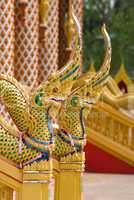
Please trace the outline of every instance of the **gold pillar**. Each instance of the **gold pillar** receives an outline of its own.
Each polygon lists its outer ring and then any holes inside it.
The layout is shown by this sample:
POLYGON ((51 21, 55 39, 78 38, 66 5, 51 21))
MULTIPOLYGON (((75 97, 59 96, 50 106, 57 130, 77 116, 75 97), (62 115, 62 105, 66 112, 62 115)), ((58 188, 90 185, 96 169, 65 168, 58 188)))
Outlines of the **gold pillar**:
POLYGON ((47 184, 47 182, 45 183, 27 183, 23 184, 22 193, 22 200, 30 200, 28 199, 37 200, 48 200, 49 198, 49 191, 48 193, 49 189, 49 181, 47 184))
POLYGON ((59 172, 58 170, 55 174, 55 200, 82 200, 83 198, 82 185, 82 181, 81 179, 84 167, 84 154, 77 154, 73 156, 69 156, 62 159, 59 165, 59 172))
POLYGON ((52 176, 52 162, 51 160, 49 161, 43 161, 39 163, 34 163, 30 166, 25 167, 24 170, 23 178, 22 195, 22 200, 30 200, 28 199, 37 200, 48 200, 49 198, 49 188, 52 176))
POLYGON ((22 200, 22 190, 21 189, 23 188, 21 188, 15 191, 15 200, 22 200))
POLYGON ((13 198, 13 190, 9 187, 2 185, 4 186, 0 186, 0 200, 12 200, 13 198))

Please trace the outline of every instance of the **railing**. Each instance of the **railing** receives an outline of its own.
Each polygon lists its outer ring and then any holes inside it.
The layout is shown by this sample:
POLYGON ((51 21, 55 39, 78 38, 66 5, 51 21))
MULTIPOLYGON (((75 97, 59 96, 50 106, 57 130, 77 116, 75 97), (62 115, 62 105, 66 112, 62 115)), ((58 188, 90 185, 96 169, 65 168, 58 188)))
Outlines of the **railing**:
POLYGON ((22 180, 22 170, 17 169, 16 167, 8 163, 8 161, 4 159, 4 158, 0 156, 0 200, 18 200, 21 191, 20 191, 22 180), (15 197, 16 195, 16 199, 15 197))
POLYGON ((14 199, 12 200, 16 199, 14 197, 13 189, 5 185, 1 184, 0 185, 0 199, 3 200, 11 200, 14 199))
MULTIPOLYGON (((126 116, 119 111, 112 107, 102 102, 100 102, 97 104, 98 105, 93 107, 91 112, 86 121, 88 129, 88 139, 91 141, 96 134, 97 143, 101 143, 99 145, 100 147, 102 142, 105 142, 101 140, 106 140, 110 146, 112 152, 112 147, 114 148, 118 145, 119 150, 121 155, 121 149, 123 149, 123 147, 126 152, 127 150, 127 154, 133 154, 134 157, 134 121, 133 119, 126 116), (100 138, 97 139, 97 137, 102 137, 100 138), (116 144, 116 146, 113 145, 116 144)), ((124 156, 124 151, 122 151, 122 159, 124 156)), ((117 150, 113 149, 113 152, 117 150)), ((130 163, 133 164, 133 161, 130 163)))

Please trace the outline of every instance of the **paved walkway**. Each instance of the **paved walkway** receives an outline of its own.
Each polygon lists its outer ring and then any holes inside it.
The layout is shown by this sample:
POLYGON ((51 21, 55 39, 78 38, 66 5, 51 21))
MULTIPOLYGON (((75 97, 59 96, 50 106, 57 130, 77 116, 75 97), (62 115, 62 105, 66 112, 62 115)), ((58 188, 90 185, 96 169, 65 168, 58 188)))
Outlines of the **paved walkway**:
POLYGON ((83 184, 84 200, 134 200, 134 175, 126 175, 100 174, 84 174, 83 180, 83 184))

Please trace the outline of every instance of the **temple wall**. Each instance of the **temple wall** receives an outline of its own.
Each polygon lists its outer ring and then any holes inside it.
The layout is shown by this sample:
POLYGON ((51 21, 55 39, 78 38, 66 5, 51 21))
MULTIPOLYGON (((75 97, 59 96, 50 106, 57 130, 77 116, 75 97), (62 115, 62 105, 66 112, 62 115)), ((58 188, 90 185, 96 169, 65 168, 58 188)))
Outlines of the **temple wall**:
MULTIPOLYGON (((0 73, 12 75, 14 75, 14 39, 15 41, 14 34, 14 0, 7 0, 5 3, 5 0, 1 0, 0 3, 0 73)), ((9 117, 8 113, 6 113, 4 106, 0 104, 0 113, 7 119, 9 119, 9 117)))
MULTIPOLYGON (((65 21, 65 16, 69 9, 69 4, 70 0, 24 0, 1 0, 0 3, 0 63, 0 73, 9 74, 15 77, 19 81, 23 84, 31 87, 32 88, 39 84, 43 81, 47 79, 48 75, 61 67, 68 61, 69 55, 67 49, 67 44, 64 27, 65 21), (41 3, 44 5, 48 4, 45 10, 41 10, 40 7, 41 3), (41 19, 41 18, 43 13, 45 21, 43 25, 41 19)), ((82 16, 83 0, 72 0, 72 2, 76 16, 78 17, 82 26, 82 16)), ((5 115, 5 110, 1 104, 0 106, 1 113, 9 120, 9 115, 6 113, 5 115)))
POLYGON ((39 24, 39 9, 38 0, 31 0, 27 1, 27 5, 21 5, 18 0, 17 0, 15 4, 15 58, 14 62, 15 68, 15 75, 16 79, 22 83, 32 87, 36 84, 38 73, 38 52, 39 24))
POLYGON ((12 75, 14 74, 14 37, 14 0, 7 0, 5 3, 5 0, 1 0, 0 3, 0 57, 1 55, 0 62, 0 73, 6 73, 12 75))
MULTIPOLYGON (((65 16, 69 9, 69 4, 70 0, 67 1, 63 0, 52 0, 54 1, 46 0, 34 0, 24 1, 18 0, 14 1, 14 0, 10 1, 2 0, 0 3, 0 47, 1 56, 0 63, 0 72, 7 73, 15 76, 16 79, 22 83, 32 87, 44 80, 46 80, 48 75, 64 65, 68 59, 67 44, 64 28, 65 20, 65 16), (40 10, 40 4, 48 4, 47 10, 40 10), (44 11, 45 19, 45 24, 42 24, 40 17, 44 11)), ((72 3, 76 15, 80 21, 82 26, 82 18, 83 0, 73 0, 72 3)))

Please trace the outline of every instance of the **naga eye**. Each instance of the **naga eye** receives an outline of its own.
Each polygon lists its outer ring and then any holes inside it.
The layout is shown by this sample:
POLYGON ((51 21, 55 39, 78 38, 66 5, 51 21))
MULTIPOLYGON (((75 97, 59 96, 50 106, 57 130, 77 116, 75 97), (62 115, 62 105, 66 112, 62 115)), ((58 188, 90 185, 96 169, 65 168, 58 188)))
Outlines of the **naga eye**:
POLYGON ((73 106, 77 106, 78 102, 78 97, 77 96, 73 96, 71 100, 71 105, 73 106))
POLYGON ((35 97, 35 103, 39 106, 43 106, 43 104, 41 100, 41 99, 44 94, 42 91, 35 97))

